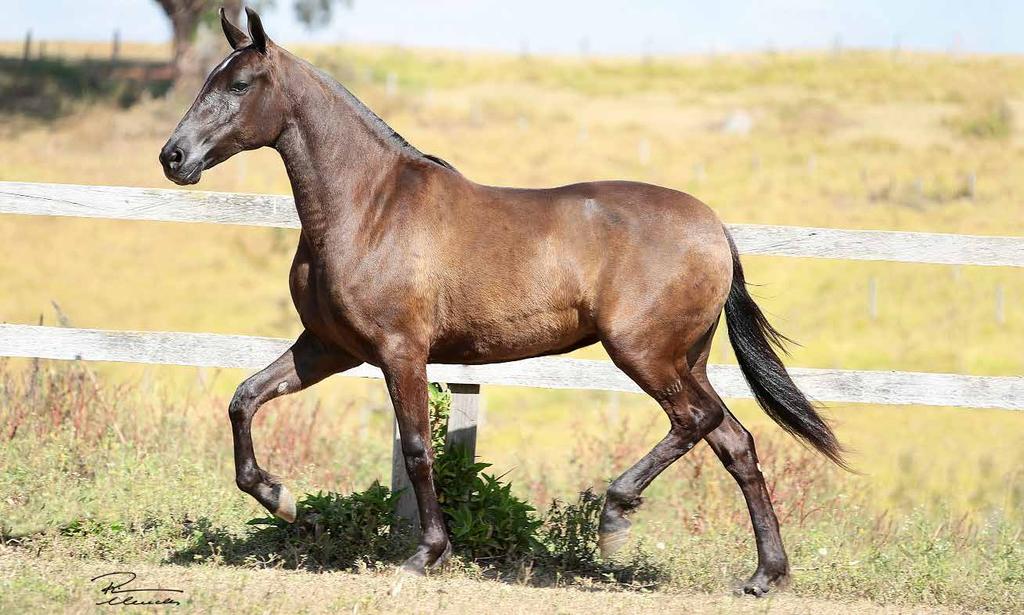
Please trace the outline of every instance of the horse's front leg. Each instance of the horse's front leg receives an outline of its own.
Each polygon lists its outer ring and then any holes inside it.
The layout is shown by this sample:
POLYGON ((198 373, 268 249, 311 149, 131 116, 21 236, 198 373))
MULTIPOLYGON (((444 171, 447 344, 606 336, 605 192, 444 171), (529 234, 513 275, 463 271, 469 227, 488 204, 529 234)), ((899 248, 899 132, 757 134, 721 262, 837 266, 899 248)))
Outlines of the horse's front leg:
POLYGON ((450 556, 451 548, 440 507, 434 487, 432 474, 433 452, 431 446, 426 370, 426 352, 413 352, 403 349, 385 357, 383 370, 396 415, 406 469, 416 497, 421 527, 420 543, 417 550, 402 566, 401 570, 421 576, 426 570, 440 565, 450 556))
POLYGON ((251 495, 277 517, 293 523, 296 515, 295 500, 286 487, 273 476, 259 467, 255 457, 251 433, 252 419, 260 407, 271 399, 309 387, 330 375, 356 366, 362 362, 325 345, 308 331, 302 333, 292 347, 267 367, 248 378, 237 389, 228 409, 232 428, 236 481, 237 487, 251 495))

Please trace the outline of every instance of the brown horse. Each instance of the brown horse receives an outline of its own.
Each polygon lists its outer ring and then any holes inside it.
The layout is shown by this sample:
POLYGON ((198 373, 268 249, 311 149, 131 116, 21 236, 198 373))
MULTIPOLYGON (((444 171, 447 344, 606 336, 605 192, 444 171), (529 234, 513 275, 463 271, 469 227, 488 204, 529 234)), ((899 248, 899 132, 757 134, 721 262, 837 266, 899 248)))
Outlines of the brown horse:
POLYGON ((783 341, 747 293, 737 251, 721 222, 707 206, 687 194, 661 187, 625 181, 585 183, 539 190, 499 188, 473 183, 442 160, 417 151, 333 79, 268 40, 256 13, 248 9, 248 36, 221 16, 225 35, 234 50, 211 74, 159 155, 167 177, 178 184, 196 184, 202 172, 241 151, 270 146, 280 152, 290 180, 302 228, 290 275, 291 295, 305 329, 285 355, 240 385, 230 405, 237 485, 282 519, 295 520, 295 501, 284 486, 256 463, 251 436, 251 419, 262 404, 365 362, 382 368, 397 418, 405 462, 416 496, 422 532, 419 547, 402 568, 417 574, 446 560, 451 548, 433 484, 428 427, 427 362, 480 364, 562 353, 601 341, 614 363, 661 405, 669 419, 670 431, 652 450, 610 485, 600 524, 601 550, 606 554, 622 545, 642 491, 666 468, 705 438, 740 486, 752 518, 759 563, 744 590, 759 595, 788 578, 788 562, 751 438, 711 387, 706 372, 709 349, 723 308, 740 366, 761 406, 783 427, 841 464, 840 448, 831 430, 793 383, 772 346, 783 341))

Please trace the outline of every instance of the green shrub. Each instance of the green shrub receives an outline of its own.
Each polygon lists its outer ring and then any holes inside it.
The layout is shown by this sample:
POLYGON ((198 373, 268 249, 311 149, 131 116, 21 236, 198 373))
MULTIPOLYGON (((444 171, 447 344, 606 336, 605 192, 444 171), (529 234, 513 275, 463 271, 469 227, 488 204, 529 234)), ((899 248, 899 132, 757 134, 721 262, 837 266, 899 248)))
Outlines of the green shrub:
POLYGON ((537 531, 542 522, 534 514, 535 508, 511 493, 511 484, 498 477, 483 472, 490 464, 475 461, 465 448, 453 447, 435 459, 435 484, 453 545, 456 551, 475 559, 488 559, 502 557, 514 558, 531 554, 543 547, 538 538, 537 531))
POLYGON ((542 538, 550 563, 560 568, 575 570, 592 569, 598 564, 598 533, 599 521, 604 499, 589 489, 580 494, 576 503, 563 503, 557 500, 553 501, 547 513, 541 530, 542 538))
POLYGON ((344 495, 329 493, 306 494, 297 503, 297 523, 291 524, 272 516, 250 520, 247 524, 259 527, 255 539, 263 538, 276 545, 284 552, 299 552, 312 563, 322 567, 349 566, 360 561, 370 563, 388 559, 401 549, 408 533, 395 514, 397 495, 388 488, 375 481, 367 490, 344 495))
POLYGON ((452 400, 452 395, 443 384, 431 383, 428 386, 428 403, 431 428, 431 443, 436 458, 444 453, 448 420, 450 416, 452 400))
POLYGON ((543 548, 536 533, 542 522, 534 516, 535 508, 511 493, 511 483, 505 482, 499 477, 482 472, 491 465, 476 461, 464 447, 446 447, 447 425, 451 410, 452 395, 442 385, 431 383, 429 390, 429 401, 431 421, 431 441, 435 452, 434 469, 435 486, 454 549, 459 553, 474 559, 512 558, 525 556, 543 548))

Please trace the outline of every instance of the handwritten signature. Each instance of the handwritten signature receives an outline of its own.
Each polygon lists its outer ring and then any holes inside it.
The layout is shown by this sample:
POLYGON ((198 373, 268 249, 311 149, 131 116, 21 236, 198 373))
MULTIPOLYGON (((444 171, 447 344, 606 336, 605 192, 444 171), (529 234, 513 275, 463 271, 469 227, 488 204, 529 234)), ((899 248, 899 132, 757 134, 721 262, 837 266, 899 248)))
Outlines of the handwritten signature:
POLYGON ((98 605, 122 606, 171 605, 180 605, 179 601, 169 597, 140 600, 133 594, 149 592, 166 592, 184 594, 183 590, 177 589, 151 588, 143 588, 127 587, 137 579, 136 572, 118 571, 103 574, 92 578, 91 582, 104 581, 105 585, 99 590, 103 595, 110 597, 95 604, 98 605))

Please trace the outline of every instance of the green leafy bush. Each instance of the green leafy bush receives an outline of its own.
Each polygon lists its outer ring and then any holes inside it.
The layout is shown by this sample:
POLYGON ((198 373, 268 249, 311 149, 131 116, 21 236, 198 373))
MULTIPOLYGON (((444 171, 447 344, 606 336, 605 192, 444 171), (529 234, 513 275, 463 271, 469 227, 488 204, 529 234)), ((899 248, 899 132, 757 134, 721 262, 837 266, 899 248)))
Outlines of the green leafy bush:
POLYGON ((388 559, 402 548, 407 533, 395 514, 396 494, 375 480, 367 490, 346 495, 327 493, 307 494, 297 502, 297 523, 291 524, 272 516, 249 520, 249 525, 258 526, 257 538, 262 537, 277 543, 285 551, 298 550, 314 564, 325 567, 348 566, 360 561, 371 563, 388 559))
POLYGON ((544 548, 536 535, 542 521, 535 516, 535 508, 511 493, 511 484, 498 477, 483 472, 490 464, 475 461, 465 448, 454 447, 446 450, 434 461, 435 485, 455 550, 474 559, 526 556, 544 548))
POLYGON ((541 529, 542 539, 549 562, 556 567, 573 570, 592 569, 598 564, 598 533, 599 521, 604 499, 589 489, 580 494, 576 503, 565 503, 555 500, 550 506, 541 529))
POLYGON ((532 554, 543 547, 536 533, 542 522, 535 515, 535 509, 526 502, 511 493, 511 484, 494 475, 482 472, 491 465, 476 461, 465 448, 446 446, 447 425, 451 410, 452 396, 442 385, 431 383, 429 390, 429 399, 431 422, 431 440, 435 455, 434 466, 435 485, 453 546, 456 551, 473 559, 515 558, 532 554))
POLYGON ((444 452, 448 421, 451 412, 452 396, 443 384, 431 383, 428 386, 428 399, 431 430, 431 443, 435 456, 439 456, 444 452))

